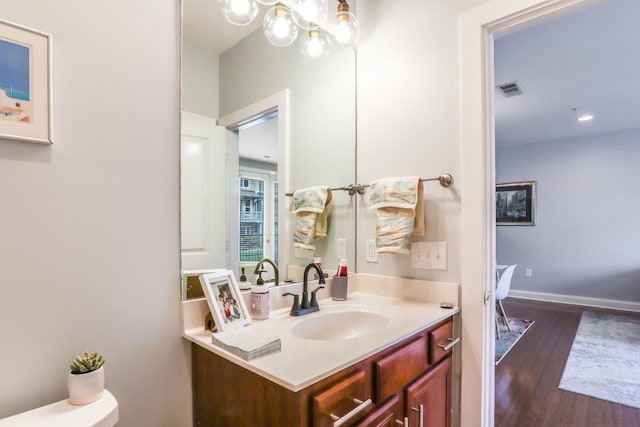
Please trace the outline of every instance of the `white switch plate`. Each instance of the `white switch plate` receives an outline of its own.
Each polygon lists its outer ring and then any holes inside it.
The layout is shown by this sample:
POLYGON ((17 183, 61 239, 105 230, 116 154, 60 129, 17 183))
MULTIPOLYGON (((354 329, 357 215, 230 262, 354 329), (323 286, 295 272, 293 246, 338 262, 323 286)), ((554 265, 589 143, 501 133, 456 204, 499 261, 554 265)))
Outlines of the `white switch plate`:
POLYGON ((376 243, 375 239, 369 239, 371 240, 367 240, 367 248, 366 261, 372 263, 377 263, 378 261, 378 255, 377 250, 376 243))
POLYGON ((447 242, 413 242, 411 249, 411 267, 413 268, 447 270, 447 242))
POLYGON ((526 270, 525 268, 525 277, 532 277, 532 269, 527 268, 526 270))
POLYGON ((347 239, 343 238, 338 238, 337 241, 337 258, 342 259, 347 259, 347 239))

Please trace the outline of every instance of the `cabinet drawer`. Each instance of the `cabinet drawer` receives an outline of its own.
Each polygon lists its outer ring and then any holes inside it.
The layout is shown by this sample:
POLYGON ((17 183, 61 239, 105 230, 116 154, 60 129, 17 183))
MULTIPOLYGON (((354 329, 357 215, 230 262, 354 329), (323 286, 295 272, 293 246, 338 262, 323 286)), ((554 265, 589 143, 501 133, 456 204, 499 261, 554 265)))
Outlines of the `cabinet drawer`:
POLYGON ((429 339, 430 343, 429 348, 429 360, 430 364, 435 364, 451 353, 453 347, 459 340, 453 338, 453 322, 449 321, 435 329, 429 333, 429 339))
POLYGON ((376 401, 379 402, 385 399, 404 386, 426 370, 427 366, 427 348, 425 336, 421 336, 406 345, 374 363, 374 371, 376 375, 376 401))
POLYGON ((372 403, 370 393, 366 381, 366 376, 364 371, 359 371, 334 385, 325 391, 313 397, 313 404, 314 426, 319 427, 332 426, 339 420, 347 421, 347 419, 355 420, 361 417, 372 403))
POLYGON ((403 416, 400 405, 399 395, 395 394, 379 407, 356 425, 358 427, 397 427, 396 421, 399 420, 402 422, 403 416))

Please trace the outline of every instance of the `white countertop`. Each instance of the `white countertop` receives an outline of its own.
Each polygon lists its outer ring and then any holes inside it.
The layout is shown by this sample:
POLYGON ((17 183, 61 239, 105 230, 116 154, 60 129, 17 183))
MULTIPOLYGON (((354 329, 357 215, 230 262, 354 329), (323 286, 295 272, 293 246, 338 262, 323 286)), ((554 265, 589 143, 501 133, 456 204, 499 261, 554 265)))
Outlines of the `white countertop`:
POLYGON ((205 330, 201 327, 185 329, 183 337, 223 357, 292 391, 298 391, 378 352, 415 333, 454 315, 459 309, 441 309, 438 304, 413 301, 371 294, 357 292, 350 293, 347 301, 334 301, 330 299, 319 300, 320 311, 300 317, 289 316, 289 308, 273 311, 268 320, 255 320, 248 326, 252 331, 270 336, 279 336, 282 346, 282 351, 249 361, 244 360, 213 344, 211 340, 211 332, 205 330), (333 311, 363 311, 381 314, 388 319, 387 325, 365 336, 339 340, 315 340, 300 338, 292 334, 291 329, 305 320, 317 316, 322 316, 333 311))

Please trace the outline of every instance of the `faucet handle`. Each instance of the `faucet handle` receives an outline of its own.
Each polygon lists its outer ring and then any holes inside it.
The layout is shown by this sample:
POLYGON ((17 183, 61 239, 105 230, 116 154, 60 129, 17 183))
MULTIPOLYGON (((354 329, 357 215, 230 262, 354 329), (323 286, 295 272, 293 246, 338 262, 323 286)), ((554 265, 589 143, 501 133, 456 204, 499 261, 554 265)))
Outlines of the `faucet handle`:
POLYGON ((312 297, 311 298, 310 306, 313 307, 318 307, 318 304, 316 296, 317 291, 321 289, 324 289, 324 286, 319 286, 311 292, 312 297))
POLYGON ((300 306, 299 299, 299 295, 293 293, 287 292, 282 294, 282 296, 292 296, 294 297, 292 306, 290 311, 290 315, 293 316, 298 316, 300 313, 301 308, 300 306))

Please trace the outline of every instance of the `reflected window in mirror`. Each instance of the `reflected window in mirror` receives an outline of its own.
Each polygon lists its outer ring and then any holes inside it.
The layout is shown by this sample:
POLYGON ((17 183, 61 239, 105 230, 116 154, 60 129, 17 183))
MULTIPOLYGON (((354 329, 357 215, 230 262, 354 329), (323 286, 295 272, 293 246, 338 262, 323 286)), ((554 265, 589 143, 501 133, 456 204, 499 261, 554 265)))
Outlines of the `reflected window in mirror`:
POLYGON ((239 198, 239 264, 253 266, 259 261, 265 258, 273 259, 277 266, 278 260, 277 234, 278 230, 278 194, 277 190, 278 146, 277 112, 266 117, 262 116, 245 124, 238 129, 239 179, 239 198))
POLYGON ((277 230, 277 183, 275 179, 275 173, 271 171, 253 169, 249 170, 240 167, 240 224, 239 231, 240 263, 255 263, 265 258, 273 258, 277 264, 277 243, 275 237, 277 230))

